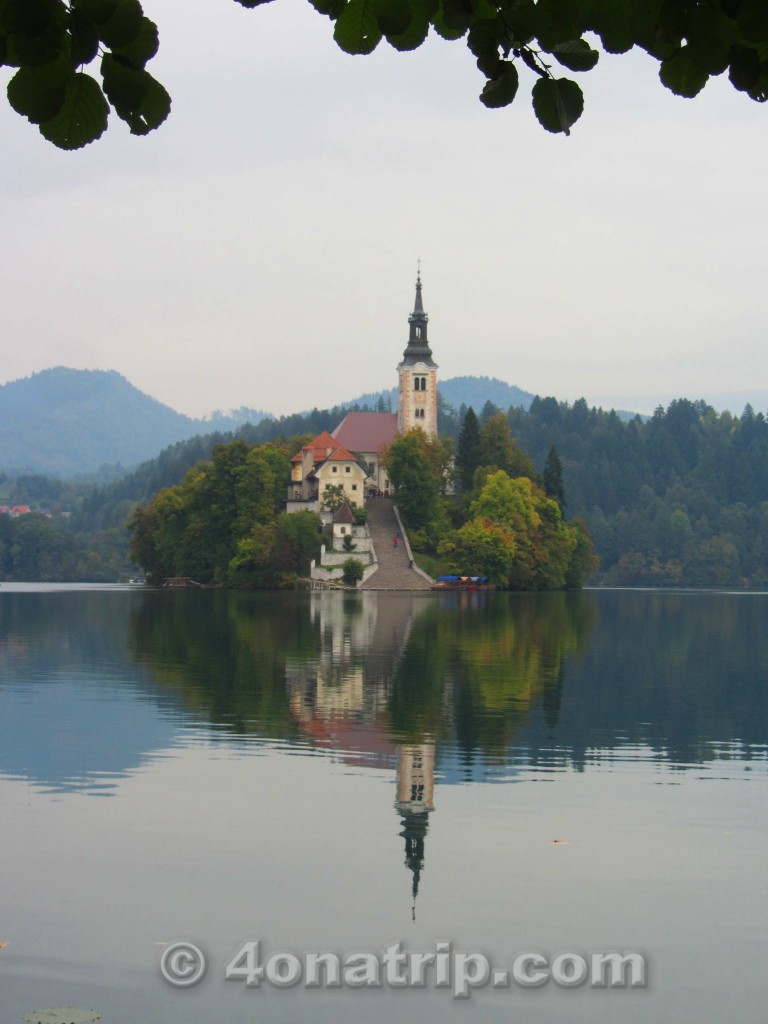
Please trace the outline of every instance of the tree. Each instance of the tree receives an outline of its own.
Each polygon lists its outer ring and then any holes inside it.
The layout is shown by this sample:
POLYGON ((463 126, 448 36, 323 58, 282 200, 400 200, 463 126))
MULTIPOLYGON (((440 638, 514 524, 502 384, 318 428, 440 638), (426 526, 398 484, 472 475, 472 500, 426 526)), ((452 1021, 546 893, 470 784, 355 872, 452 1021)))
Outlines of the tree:
POLYGON ((565 499, 562 464, 556 446, 551 444, 547 457, 542 479, 545 492, 548 496, 557 502, 562 512, 565 508, 565 499))
MULTIPOLYGON (((760 103, 768 99, 768 12, 764 0, 648 0, 642 4, 635 0, 310 0, 314 8, 334 22, 333 37, 340 48, 349 54, 370 54, 384 37, 396 50, 411 51, 421 46, 431 28, 446 40, 464 40, 485 81, 479 100, 489 109, 509 105, 517 95, 521 68, 533 78, 532 101, 535 117, 548 132, 567 134, 583 112, 582 88, 569 77, 558 77, 560 67, 577 74, 594 69, 602 51, 619 55, 639 46, 659 62, 660 82, 678 96, 695 97, 711 77, 726 73, 733 87, 760 103)), ((169 115, 171 100, 164 87, 145 70, 158 48, 158 27, 144 15, 139 0, 0 0, 0 62, 18 69, 7 86, 11 107, 34 123, 48 140, 62 149, 77 149, 99 138, 106 129, 111 108, 135 134, 142 135, 158 127, 169 115), (98 59, 100 81, 81 70, 98 59)), ((270 0, 235 0, 247 9, 270 0)))
POLYGON ((396 439, 385 454, 385 463, 389 477, 395 488, 394 500, 402 512, 407 524, 415 529, 424 529, 437 515, 439 499, 443 484, 440 467, 433 457, 434 447, 423 431, 416 429, 396 439))
POLYGON ((481 464, 499 470, 503 470, 511 477, 527 476, 532 479, 537 477, 534 465, 529 457, 516 442, 512 436, 508 419, 504 413, 497 412, 485 420, 481 429, 481 464))
POLYGON ((364 564, 358 559, 350 556, 342 565, 342 574, 343 582, 348 586, 356 586, 357 582, 362 579, 364 572, 364 564))
POLYGON ((325 484, 324 488, 321 495, 321 509, 333 513, 337 512, 348 500, 346 496, 343 484, 325 484))
POLYGON ((482 455, 482 445, 479 422, 473 408, 469 406, 463 418, 458 439, 456 462, 456 470, 462 490, 467 493, 471 488, 474 472, 481 463, 482 455))
POLYGON ((597 566, 584 525, 568 524, 563 520, 559 505, 549 497, 528 477, 510 478, 502 469, 488 475, 478 495, 470 504, 470 520, 440 545, 439 554, 445 558, 452 570, 463 574, 486 575, 499 586, 519 590, 556 590, 579 588, 597 566))

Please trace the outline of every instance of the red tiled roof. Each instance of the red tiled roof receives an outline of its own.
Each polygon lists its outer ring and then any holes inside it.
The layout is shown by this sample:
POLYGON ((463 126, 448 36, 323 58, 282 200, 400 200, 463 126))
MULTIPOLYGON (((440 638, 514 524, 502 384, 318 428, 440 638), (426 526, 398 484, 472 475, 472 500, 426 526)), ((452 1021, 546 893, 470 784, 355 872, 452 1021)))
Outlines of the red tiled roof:
POLYGON ((334 437, 326 431, 323 431, 291 459, 292 462, 301 462, 303 453, 309 450, 312 452, 312 460, 314 465, 327 461, 334 461, 341 462, 346 461, 357 462, 356 457, 334 437))
POLYGON ((366 453, 379 452, 391 445, 397 435, 397 413, 350 412, 332 432, 336 442, 355 452, 366 453))

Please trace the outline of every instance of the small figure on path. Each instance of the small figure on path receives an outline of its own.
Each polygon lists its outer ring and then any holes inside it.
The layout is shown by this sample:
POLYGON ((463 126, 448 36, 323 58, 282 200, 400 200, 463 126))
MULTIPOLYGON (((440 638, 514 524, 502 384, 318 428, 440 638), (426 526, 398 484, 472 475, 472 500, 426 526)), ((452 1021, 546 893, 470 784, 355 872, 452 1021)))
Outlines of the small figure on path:
POLYGON ((396 548, 398 545, 398 538, 396 534, 393 538, 393 546, 396 548))

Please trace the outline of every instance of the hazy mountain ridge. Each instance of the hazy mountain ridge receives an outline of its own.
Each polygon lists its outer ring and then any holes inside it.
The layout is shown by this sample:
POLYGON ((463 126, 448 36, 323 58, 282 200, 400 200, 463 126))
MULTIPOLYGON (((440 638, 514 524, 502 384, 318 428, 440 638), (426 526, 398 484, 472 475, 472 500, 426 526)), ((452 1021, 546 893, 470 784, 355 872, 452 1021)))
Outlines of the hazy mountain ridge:
MULTIPOLYGON (((535 395, 499 379, 486 376, 460 376, 439 381, 438 390, 443 400, 457 410, 463 405, 472 406, 478 415, 487 401, 489 401, 503 411, 513 406, 528 409, 535 395)), ((368 405, 374 409, 381 399, 388 410, 397 411, 397 387, 373 392, 365 393, 350 401, 341 403, 345 406, 360 405, 368 405)))
MULTIPOLYGON (((138 389, 117 371, 83 370, 55 367, 0 386, 0 471, 34 473, 62 477, 93 474, 106 466, 115 467, 113 477, 152 458, 171 445, 204 434, 239 430, 245 424, 273 418, 271 413, 246 407, 226 412, 218 410, 205 418, 196 419, 177 412, 138 389)), ((479 412, 488 400, 504 410, 513 405, 527 409, 534 396, 495 378, 462 376, 441 382, 440 395, 450 406, 472 405, 479 412)), ((396 409, 396 389, 385 389, 342 403, 339 408, 367 405, 375 409, 380 398, 396 409)))
POLYGON ((58 367, 0 386, 0 468, 64 476, 94 471, 106 463, 131 466, 178 439, 191 437, 200 429, 197 422, 171 409, 137 389, 116 371, 80 370, 58 367))

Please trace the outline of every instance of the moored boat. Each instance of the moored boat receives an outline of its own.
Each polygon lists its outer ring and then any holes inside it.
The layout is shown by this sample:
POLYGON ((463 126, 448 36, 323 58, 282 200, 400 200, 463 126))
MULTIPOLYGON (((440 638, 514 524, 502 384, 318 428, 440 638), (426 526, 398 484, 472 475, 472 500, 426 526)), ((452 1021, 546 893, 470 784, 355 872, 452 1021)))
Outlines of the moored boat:
POLYGON ((489 582, 488 577, 478 576, 447 575, 438 577, 432 587, 433 590, 446 591, 464 591, 495 590, 495 585, 489 582))

